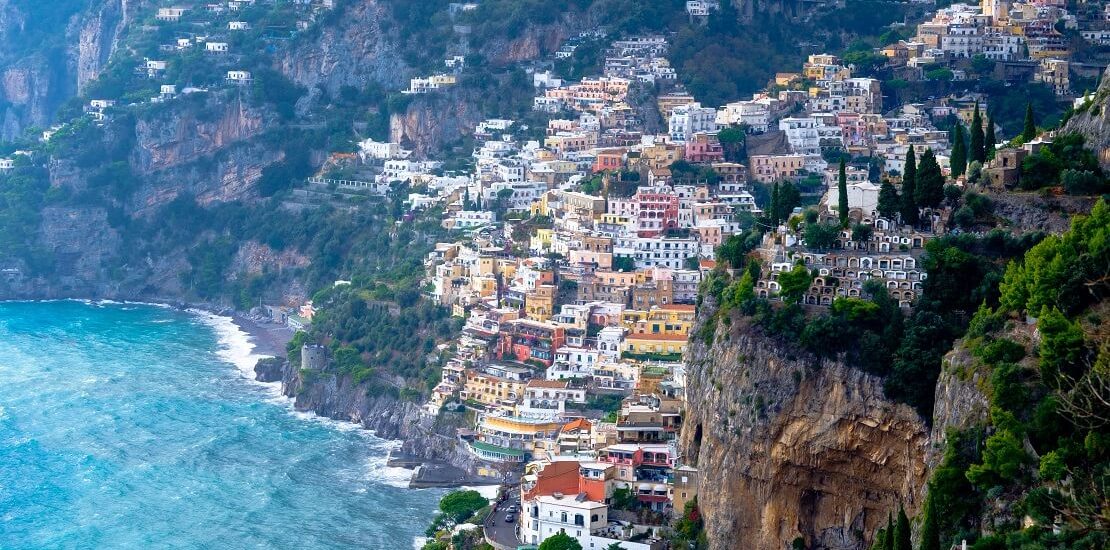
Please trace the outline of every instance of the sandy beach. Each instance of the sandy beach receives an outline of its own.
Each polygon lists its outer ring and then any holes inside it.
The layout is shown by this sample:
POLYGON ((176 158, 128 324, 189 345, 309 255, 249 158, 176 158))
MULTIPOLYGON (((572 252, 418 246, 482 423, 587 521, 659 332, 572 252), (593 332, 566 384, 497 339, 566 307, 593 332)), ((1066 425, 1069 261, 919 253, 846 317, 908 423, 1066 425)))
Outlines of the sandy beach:
POLYGON ((265 322, 257 321, 246 315, 236 312, 231 315, 234 323, 250 336, 251 341, 255 346, 253 353, 278 357, 284 357, 286 353, 286 345, 292 338, 294 330, 286 326, 265 322))

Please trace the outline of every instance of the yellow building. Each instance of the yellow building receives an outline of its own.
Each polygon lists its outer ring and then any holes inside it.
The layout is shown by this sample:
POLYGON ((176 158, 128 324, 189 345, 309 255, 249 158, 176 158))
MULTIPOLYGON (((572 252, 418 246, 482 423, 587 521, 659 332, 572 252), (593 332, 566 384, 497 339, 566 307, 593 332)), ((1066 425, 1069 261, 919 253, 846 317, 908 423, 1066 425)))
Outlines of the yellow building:
POLYGON ((545 456, 549 450, 554 451, 557 447, 556 438, 563 423, 545 419, 537 419, 504 415, 484 415, 478 423, 478 440, 470 447, 476 454, 485 459, 499 462, 510 461, 521 461, 527 456, 545 456))
POLYGON ((463 388, 460 394, 463 400, 472 400, 487 406, 496 407, 503 406, 512 407, 523 394, 526 384, 525 380, 514 379, 504 375, 473 370, 468 370, 463 388))
POLYGON ((653 354, 678 355, 685 352, 687 345, 687 336, 675 334, 631 334, 625 337, 625 352, 635 354, 653 354))
POLYGON ((525 306, 527 318, 537 321, 547 321, 554 315, 556 288, 554 285, 541 285, 533 291, 526 294, 525 299, 525 306))
POLYGON ((666 306, 652 308, 648 310, 627 310, 622 313, 622 323, 632 335, 646 334, 653 335, 657 334, 687 336, 695 318, 694 306, 683 304, 670 304, 666 306))

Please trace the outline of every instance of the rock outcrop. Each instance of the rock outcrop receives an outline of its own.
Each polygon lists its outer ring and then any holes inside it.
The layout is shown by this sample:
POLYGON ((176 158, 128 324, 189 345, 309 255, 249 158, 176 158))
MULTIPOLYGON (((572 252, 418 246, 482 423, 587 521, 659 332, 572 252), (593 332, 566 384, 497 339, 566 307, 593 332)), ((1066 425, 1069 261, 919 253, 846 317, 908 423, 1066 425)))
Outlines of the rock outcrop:
POLYGON ((1103 168, 1110 168, 1110 77, 1110 67, 1104 73, 1099 87, 1089 105, 1075 112, 1061 130, 1065 133, 1075 132, 1082 134, 1086 139, 1086 146, 1098 153, 1100 162, 1103 168))
MULTIPOLYGON (((902 501, 911 514, 920 504, 927 473, 928 429, 912 408, 885 399, 880 379, 837 361, 822 360, 780 343, 740 317, 719 326, 711 346, 695 337, 687 353, 687 411, 681 435, 683 461, 699 469, 699 500, 711 549, 736 548, 735 541, 745 541, 745 548, 786 549, 797 536, 805 539, 807 549, 863 549, 875 530, 902 501)), ((711 307, 707 302, 702 308, 701 323, 711 307)))
POLYGON ((390 89, 407 87, 408 79, 415 74, 401 61, 395 43, 385 32, 382 23, 388 19, 386 6, 376 0, 344 3, 337 12, 327 14, 325 23, 310 31, 318 34, 307 40, 301 40, 278 61, 280 71, 294 81, 316 94, 321 87, 333 95, 343 86, 364 87, 373 82, 390 89))
POLYGON ((265 382, 281 382, 283 395, 294 398, 294 405, 297 410, 310 411, 320 416, 356 423, 385 439, 401 440, 403 445, 396 451, 401 455, 415 460, 449 464, 464 471, 473 473, 478 463, 476 458, 468 452, 456 437, 456 429, 467 424, 463 413, 442 413, 435 417, 423 411, 419 403, 371 391, 367 383, 357 383, 351 376, 326 369, 302 369, 286 361, 262 361, 256 367, 256 379, 265 382))

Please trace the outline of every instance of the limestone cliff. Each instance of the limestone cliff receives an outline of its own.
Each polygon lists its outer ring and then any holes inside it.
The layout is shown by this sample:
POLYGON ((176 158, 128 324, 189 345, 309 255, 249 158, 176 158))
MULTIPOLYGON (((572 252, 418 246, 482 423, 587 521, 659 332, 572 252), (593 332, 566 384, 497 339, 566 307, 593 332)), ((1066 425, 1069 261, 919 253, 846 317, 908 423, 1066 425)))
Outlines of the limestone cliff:
POLYGON ((52 122, 56 110, 81 90, 85 84, 99 74, 116 46, 117 40, 132 16, 131 0, 95 0, 53 13, 7 0, 0 0, 0 139, 10 139, 20 135, 25 128, 32 125, 44 126, 52 122), (60 24, 45 20, 47 15, 61 18, 60 24))
POLYGON ((313 35, 301 40, 278 61, 280 70, 287 76, 316 94, 322 89, 333 95, 343 86, 363 87, 373 82, 390 89, 405 87, 413 73, 401 60, 395 42, 383 29, 383 22, 387 20, 387 8, 376 0, 363 1, 342 4, 338 11, 327 15, 327 21, 312 30, 313 35))
POLYGON ((438 93, 418 96, 411 101, 404 112, 392 114, 390 118, 390 139, 412 149, 418 156, 423 156, 440 148, 443 144, 459 138, 473 131, 475 125, 484 118, 483 113, 476 103, 468 98, 466 91, 448 90, 438 93))
POLYGON ((1100 162, 1104 168, 1110 167, 1110 77, 1110 67, 1104 74, 1101 83, 1090 104, 1077 110, 1061 130, 1066 133, 1076 132, 1085 136, 1087 146, 1098 153, 1100 162))
MULTIPOLYGON (((699 500, 711 549, 737 548, 736 541, 744 541, 744 549, 786 549, 796 537, 803 537, 809 549, 863 549, 877 526, 903 501, 911 514, 919 505, 926 476, 925 457, 928 450, 928 429, 912 408, 885 399, 880 379, 837 361, 821 360, 780 343, 738 316, 720 324, 711 345, 695 337, 688 351, 687 410, 681 435, 682 456, 699 471, 699 500)), ((702 323, 713 306, 707 301, 700 316, 702 323)))

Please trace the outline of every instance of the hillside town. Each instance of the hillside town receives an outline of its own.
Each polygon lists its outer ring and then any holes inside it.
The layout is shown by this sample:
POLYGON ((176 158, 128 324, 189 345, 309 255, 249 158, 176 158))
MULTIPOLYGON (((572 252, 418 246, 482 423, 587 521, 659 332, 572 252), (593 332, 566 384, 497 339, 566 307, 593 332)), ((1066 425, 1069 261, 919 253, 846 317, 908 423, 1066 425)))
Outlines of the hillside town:
MULTIPOLYGON (((895 15, 862 32, 872 17, 835 0, 811 0, 801 6, 695 0, 608 18, 623 2, 336 0, 160 0, 120 13, 116 34, 82 28, 79 58, 103 57, 51 119, 19 127, 5 97, 0 102, 18 139, 0 144, 1 223, 0 280, 6 289, 101 294, 129 305, 146 299, 202 315, 225 348, 212 357, 252 354, 254 381, 278 385, 283 407, 359 424, 353 445, 381 452, 367 463, 329 447, 319 452, 374 484, 404 468, 398 490, 448 488, 417 549, 437 550, 708 550, 756 523, 772 538, 732 546, 808 548, 910 548, 911 530, 922 548, 941 549, 934 490, 949 508, 973 487, 981 509, 947 510, 944 550, 1010 548, 993 535, 1017 527, 1067 533, 1068 522, 1105 525, 1104 500, 1087 507, 1094 520, 1027 511, 1076 497, 1080 455, 1106 460, 1105 415, 1095 412, 1089 433, 1065 424, 1065 408, 1098 407, 1105 385, 1062 405, 1057 399, 1081 375, 1045 363, 1106 364, 1091 335, 1104 336, 1106 277, 1083 299, 1034 296, 1034 283, 1073 290, 1091 280, 1060 274, 1087 258, 1064 236, 1070 216, 1102 212, 1110 185, 1104 113, 1110 93, 1110 1, 1016 0, 875 2, 895 15), (843 423, 849 428, 796 435, 806 450, 785 449, 779 433, 741 452, 813 463, 820 454, 868 455, 827 482, 828 463, 795 484, 787 467, 770 475, 751 465, 725 468, 764 418, 780 413, 805 425, 843 423), (831 516, 818 522, 751 510, 775 507, 774 498, 706 502, 724 480, 762 476, 789 487, 793 515, 831 516), (883 422, 857 411, 827 412, 826 395, 883 409, 883 422), (827 502, 849 483, 870 493, 830 511, 827 502), (966 385, 940 397, 938 376, 953 376, 966 385), (1016 496, 1022 475, 1050 488, 1016 496), (1040 243, 1068 249, 1076 264, 1039 250, 1040 243), (784 407, 786 386, 814 410, 784 407), (766 18, 787 29, 750 34, 766 18), (1038 261, 1060 271, 1038 280, 1038 261), (235 326, 244 341, 224 342, 235 326), (815 26, 814 17, 846 19, 815 26)), ((354 499, 392 506, 411 520, 419 505, 361 492, 354 499)), ((269 477, 295 477, 280 469, 254 468, 269 477)), ((108 26, 115 5, 98 12, 108 26)))
MULTIPOLYGON (((419 160, 401 144, 367 140, 359 144, 357 179, 316 181, 385 196, 399 180, 412 185, 406 203, 411 210, 442 209, 442 226, 459 238, 437 244, 425 260, 427 296, 466 322, 425 408, 431 416, 444 408, 473 410, 476 424, 458 435, 471 454, 492 468, 513 469, 522 475, 510 505, 492 520, 512 524, 485 534, 495 548, 535 547, 553 534, 566 533, 588 549, 658 550, 668 546, 664 533, 698 496, 697 475, 675 445, 685 399, 684 353, 696 320, 699 286, 716 270, 729 267, 719 256, 722 245, 751 241, 745 248, 761 265, 753 289, 757 297, 826 308, 839 298, 859 298, 878 284, 903 311, 912 310, 926 278, 921 256, 930 240, 970 224, 942 194, 915 205, 904 183, 907 170, 916 170, 919 186, 927 169, 958 194, 987 186, 1014 187, 1014 166, 1049 143, 1051 137, 997 144, 988 97, 971 94, 900 105, 885 105, 881 83, 834 54, 811 55, 803 66, 779 73, 765 91, 715 107, 698 103, 676 83, 664 36, 639 36, 610 42, 600 74, 569 82, 548 70, 534 70, 534 111, 548 116, 542 139, 527 139, 529 128, 514 120, 490 119, 476 125, 471 172, 444 172, 442 163, 419 160), (640 84, 670 83, 654 102, 665 128, 651 133, 644 121, 654 116, 630 96, 640 84), (779 279, 800 267, 812 275, 800 295, 784 293, 779 279), (978 157, 965 141, 967 129, 952 137, 951 122, 987 134, 978 157)), ((1081 25, 1059 2, 985 2, 980 5, 953 4, 918 26, 914 36, 872 51, 905 80, 968 78, 965 65, 985 56, 1008 83, 1044 82, 1063 98, 1073 94, 1067 75, 1102 70, 1073 63, 1052 24, 1081 25)), ((454 82, 448 75, 414 79, 408 93, 431 93, 454 82)), ((687 2, 690 16, 712 17, 715 2, 687 2)), ((1104 22, 1082 22, 1083 37, 1099 42, 1104 22)), ((572 55, 575 39, 555 57, 572 55)))

